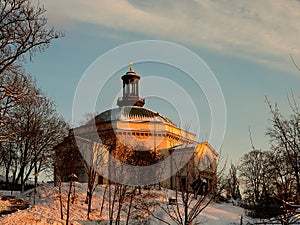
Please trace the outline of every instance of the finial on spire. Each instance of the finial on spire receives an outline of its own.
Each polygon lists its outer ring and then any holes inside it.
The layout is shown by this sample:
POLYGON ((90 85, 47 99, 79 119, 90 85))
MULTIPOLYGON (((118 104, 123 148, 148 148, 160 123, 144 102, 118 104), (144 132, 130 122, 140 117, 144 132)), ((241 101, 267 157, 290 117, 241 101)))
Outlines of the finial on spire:
POLYGON ((133 72, 132 65, 133 67, 133 64, 131 60, 130 63, 130 72, 133 72))

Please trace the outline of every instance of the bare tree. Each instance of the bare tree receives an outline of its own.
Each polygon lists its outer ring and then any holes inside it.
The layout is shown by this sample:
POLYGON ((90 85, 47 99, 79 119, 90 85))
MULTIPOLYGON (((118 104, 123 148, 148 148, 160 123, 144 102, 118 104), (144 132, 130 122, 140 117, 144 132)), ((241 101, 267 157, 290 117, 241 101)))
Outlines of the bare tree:
POLYGON ((53 162, 53 153, 54 155, 53 147, 61 141, 66 132, 67 125, 60 116, 56 114, 54 103, 43 95, 41 91, 35 88, 35 86, 31 86, 31 88, 36 90, 37 95, 29 101, 23 102, 22 105, 18 105, 11 113, 11 119, 15 121, 8 127, 14 135, 13 136, 14 141, 7 144, 6 149, 12 156, 11 160, 14 162, 10 164, 10 170, 7 166, 8 171, 12 171, 14 178, 13 183, 20 183, 23 191, 25 182, 34 171, 35 177, 35 181, 37 184, 38 173, 44 170, 52 168, 53 162))
POLYGON ((108 206, 108 214, 110 222, 109 224, 112 225, 113 223, 117 225, 121 224, 122 219, 127 224, 129 224, 129 221, 134 220, 131 218, 132 212, 133 203, 137 195, 137 187, 133 187, 125 184, 115 184, 113 186, 111 182, 107 186, 108 191, 104 193, 103 198, 107 198, 108 206))
POLYGON ((241 199, 240 188, 239 189, 240 184, 237 173, 237 168, 232 162, 230 167, 228 176, 226 180, 227 180, 225 188, 226 190, 227 198, 233 198, 234 200, 241 199))
POLYGON ((72 173, 69 177, 69 188, 67 196, 67 207, 66 211, 67 209, 66 215, 67 213, 66 218, 66 225, 68 225, 70 221, 70 203, 74 204, 75 192, 75 182, 78 178, 76 174, 72 173), (71 198, 73 199, 71 203, 71 198), (73 194, 72 191, 72 187, 73 189, 73 194), (71 196, 72 195, 74 196, 71 196))
POLYGON ((35 4, 30 0, 0 0, 0 84, 0 142, 11 141, 11 136, 13 135, 7 127, 9 124, 14 122, 14 118, 10 114, 17 105, 22 105, 22 103, 31 101, 31 97, 35 95, 32 91, 37 89, 30 89, 33 80, 27 75, 25 73, 22 64, 29 57, 30 61, 37 52, 44 51, 50 44, 52 40, 63 36, 62 32, 57 32, 52 28, 47 28, 47 20, 44 14, 46 10, 37 2, 35 4))
POLYGON ((57 32, 52 28, 47 28, 47 20, 45 16, 46 9, 38 3, 34 5, 32 1, 26 0, 0 0, 0 7, 1 8, 0 15, 0 75, 7 69, 14 64, 23 62, 28 55, 30 60, 38 52, 44 51, 50 44, 52 40, 63 36, 61 32, 57 32))
POLYGON ((141 166, 152 163, 156 155, 153 151, 147 150, 145 146, 141 143, 135 142, 134 144, 126 145, 119 143, 116 148, 113 149, 112 154, 118 159, 120 163, 113 165, 114 171, 114 176, 122 178, 121 181, 124 181, 121 183, 116 183, 112 187, 110 180, 108 187, 108 202, 109 208, 108 212, 109 214, 110 224, 113 224, 114 220, 116 225, 120 224, 120 221, 125 217, 126 224, 128 224, 131 217, 130 217, 132 210, 133 201, 137 193, 136 190, 138 188, 141 194, 141 187, 133 187, 126 184, 127 178, 129 176, 136 176, 137 181, 140 181, 141 178, 134 174, 129 174, 129 172, 123 167, 122 163, 125 163, 136 166, 141 166))
MULTIPOLYGON (((191 159, 186 166, 178 171, 175 176, 176 184, 175 192, 175 196, 166 195, 166 198, 170 200, 168 204, 162 203, 150 204, 150 208, 148 208, 148 212, 155 218, 166 224, 175 224, 182 225, 199 224, 198 217, 201 213, 211 202, 215 197, 219 195, 219 189, 217 186, 217 176, 219 177, 223 174, 224 168, 223 168, 217 173, 216 169, 216 165, 212 165, 208 167, 205 171, 199 168, 195 167, 195 161, 199 166, 199 159, 203 161, 203 156, 199 156, 196 154, 194 154, 191 159), (166 214, 169 220, 166 219, 157 214, 155 210, 157 206, 166 214), (203 174, 208 174, 211 172, 213 176, 209 179, 205 178, 203 174)), ((220 190, 224 188, 221 186, 220 190)))
POLYGON ((6 70, 0 77, 0 144, 0 152, 1 158, 0 165, 5 168, 6 182, 8 182, 9 174, 15 177, 17 170, 17 166, 15 161, 17 157, 16 151, 14 151, 14 148, 16 140, 16 136, 20 131, 14 129, 15 124, 18 122, 19 118, 14 117, 17 109, 21 107, 26 102, 30 103, 37 95, 37 90, 35 87, 35 83, 30 76, 26 76, 24 71, 20 67, 12 69, 6 70))
POLYGON ((268 173, 268 160, 267 153, 260 150, 253 149, 253 150, 243 156, 240 161, 239 170, 239 175, 243 183, 244 187, 244 193, 246 196, 246 198, 254 204, 258 204, 260 202, 263 191, 268 187, 268 183, 266 177, 268 173))
POLYGON ((292 96, 287 98, 290 106, 291 111, 291 115, 287 118, 283 116, 280 112, 277 104, 272 104, 267 97, 266 101, 269 107, 271 117, 270 121, 272 126, 268 128, 266 134, 269 136, 272 149, 282 155, 286 161, 286 164, 290 166, 291 171, 295 180, 296 190, 295 202, 299 200, 300 192, 300 115, 299 108, 297 104, 296 99, 292 93, 292 96))
MULTIPOLYGON (((64 139, 70 140, 67 145, 60 146, 59 150, 57 149, 59 145, 55 146, 54 163, 54 182, 57 187, 58 185, 58 190, 59 208, 61 219, 64 219, 64 215, 68 218, 67 214, 71 215, 70 214, 70 203, 72 204, 71 200, 75 199, 75 193, 74 195, 75 185, 74 180, 70 180, 71 177, 75 177, 78 170, 82 165, 82 156, 78 150, 75 141, 72 137, 69 136, 64 139), (69 181, 69 187, 67 191, 63 189, 63 182, 67 182, 65 181, 69 181), (72 193, 72 187, 73 189, 73 196, 72 193), (67 208, 64 206, 67 205, 67 208), (71 163, 64 163, 69 162, 71 163)), ((69 223, 69 218, 67 219, 69 223)))
POLYGON ((28 75, 26 75, 24 70, 20 67, 10 67, 0 75, 0 142, 8 142, 13 140, 13 136, 16 132, 13 132, 11 128, 12 124, 16 123, 18 118, 14 118, 13 114, 17 107, 23 104, 32 102, 34 98, 38 95, 38 91, 35 87, 35 81, 28 75))
POLYGON ((124 143, 110 144, 106 141, 107 146, 106 152, 109 152, 119 161, 114 163, 111 161, 109 167, 114 169, 110 171, 110 175, 116 178, 120 178, 120 183, 112 183, 109 179, 104 193, 102 202, 100 212, 102 212, 102 207, 104 203, 105 199, 108 205, 108 217, 110 221, 110 224, 119 224, 123 219, 128 225, 130 220, 139 220, 139 218, 131 218, 132 212, 132 208, 134 204, 134 200, 137 194, 141 194, 141 186, 132 187, 132 186, 126 184, 129 177, 135 177, 136 181, 141 181, 142 183, 142 178, 135 174, 130 173, 124 168, 123 163, 129 164, 135 166, 140 166, 151 165, 159 160, 160 154, 156 151, 147 149, 142 143, 134 141, 134 143, 126 143, 126 146, 124 143), (136 191, 138 188, 139 192, 136 191))
POLYGON ((294 224, 300 221, 295 215, 295 209, 298 207, 300 186, 299 182, 300 174, 300 123, 299 108, 296 99, 293 94, 287 97, 292 114, 288 117, 283 116, 280 112, 277 104, 272 104, 267 97, 266 102, 269 108, 271 116, 270 120, 271 124, 266 133, 270 140, 270 151, 257 151, 255 149, 251 152, 259 157, 252 161, 252 167, 249 159, 248 162, 249 164, 248 171, 249 176, 253 170, 252 177, 248 176, 248 180, 253 180, 252 185, 256 190, 256 195, 259 199, 255 198, 255 206, 249 208, 252 216, 263 218, 262 223, 275 224, 294 224), (258 184, 255 187, 254 183, 258 184))
POLYGON ((77 144, 81 145, 79 142, 85 143, 86 144, 81 146, 81 150, 83 146, 86 150, 81 152, 83 156, 82 158, 82 162, 84 166, 86 173, 88 177, 87 193, 86 198, 86 204, 88 204, 88 209, 87 218, 89 219, 90 214, 92 209, 92 202, 93 194, 96 189, 97 185, 98 187, 100 177, 99 173, 102 169, 107 167, 108 147, 100 143, 86 139, 78 137, 77 138, 77 144))

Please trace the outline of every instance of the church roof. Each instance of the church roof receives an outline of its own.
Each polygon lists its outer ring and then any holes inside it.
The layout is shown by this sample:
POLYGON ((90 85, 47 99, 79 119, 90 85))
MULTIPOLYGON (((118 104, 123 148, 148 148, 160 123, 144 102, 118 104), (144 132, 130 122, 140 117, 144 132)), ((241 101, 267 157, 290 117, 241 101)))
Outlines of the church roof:
MULTIPOLYGON (((177 126, 169 119, 161 115, 160 114, 149 109, 144 108, 135 106, 123 106, 125 107, 121 107, 108 110, 103 112, 95 117, 96 124, 99 120, 99 122, 120 121, 153 121, 160 122, 174 126, 177 126)), ((89 123, 93 122, 95 121, 91 121, 89 123)))

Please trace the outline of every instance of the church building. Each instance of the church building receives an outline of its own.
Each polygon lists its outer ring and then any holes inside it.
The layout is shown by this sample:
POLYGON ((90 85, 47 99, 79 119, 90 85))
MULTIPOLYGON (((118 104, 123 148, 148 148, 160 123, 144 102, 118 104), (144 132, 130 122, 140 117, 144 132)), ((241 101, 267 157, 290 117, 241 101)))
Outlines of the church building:
MULTIPOLYGON (((218 154, 208 142, 202 142, 200 143, 195 140, 195 134, 180 128, 169 119, 157 112, 144 108, 145 99, 139 97, 139 86, 140 76, 132 69, 132 63, 130 63, 129 71, 121 77, 123 84, 123 96, 118 98, 117 103, 118 107, 103 112, 93 118, 84 125, 71 129, 64 141, 55 147, 56 156, 55 167, 55 180, 59 179, 63 181, 67 181, 70 174, 76 173, 79 182, 88 182, 87 169, 88 165, 87 161, 92 159, 85 157, 83 152, 78 149, 82 147, 78 142, 79 139, 86 143, 86 151, 92 151, 96 146, 107 153, 104 158, 113 157, 127 164, 140 167, 153 165, 159 161, 168 160, 168 157, 182 157, 183 153, 190 156, 181 168, 175 168, 174 164, 166 164, 166 167, 160 172, 164 175, 165 179, 158 182, 161 186, 172 189, 177 189, 181 186, 190 189, 195 189, 195 186, 201 185, 201 191, 205 191, 209 185, 214 185, 216 178, 216 163, 218 154)), ((110 182, 108 178, 99 174, 97 182, 102 183, 110 182)))

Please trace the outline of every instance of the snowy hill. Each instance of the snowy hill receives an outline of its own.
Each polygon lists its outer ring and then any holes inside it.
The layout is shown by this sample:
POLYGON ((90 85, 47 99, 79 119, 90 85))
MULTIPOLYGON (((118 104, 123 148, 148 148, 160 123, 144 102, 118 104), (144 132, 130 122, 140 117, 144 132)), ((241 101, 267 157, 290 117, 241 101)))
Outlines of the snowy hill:
MULTIPOLYGON (((47 224, 65 224, 66 212, 66 203, 68 187, 68 183, 64 183, 62 188, 64 207, 63 205, 64 216, 64 220, 61 220, 60 215, 60 207, 58 195, 58 188, 48 184, 39 188, 37 196, 37 203, 35 207, 25 210, 21 210, 13 214, 2 216, 0 219, 0 224, 11 225, 47 224)), ((104 186, 98 186, 94 194, 92 209, 90 220, 87 220, 87 204, 85 204, 86 192, 86 184, 76 183, 74 204, 70 204, 70 224, 77 225, 84 225, 107 224, 108 218, 108 202, 104 202, 104 206, 102 211, 102 215, 100 217, 100 210, 105 189, 104 186)), ((244 219, 249 220, 244 214, 244 210, 241 208, 228 203, 221 204, 215 203, 211 203, 198 217, 198 221, 204 224, 211 225, 218 225, 239 224, 242 215, 244 219)), ((140 198, 156 198, 163 204, 167 204, 165 199, 163 197, 166 192, 170 193, 170 191, 163 190, 159 191, 147 191, 143 190, 140 198)), ((137 207, 133 207, 131 215, 137 217, 144 217, 146 213, 137 207)), ((146 224, 165 224, 160 221, 150 216, 146 224)), ((0 201, 0 210, 9 205, 6 201, 0 201)), ((158 214, 163 214, 158 207, 157 210, 158 214)), ((162 215, 162 217, 166 219, 168 215, 162 215)), ((138 204, 136 199, 134 204, 138 204)), ((138 222, 134 224, 142 224, 138 222)), ((174 222, 170 222, 170 224, 174 224, 174 222)))

